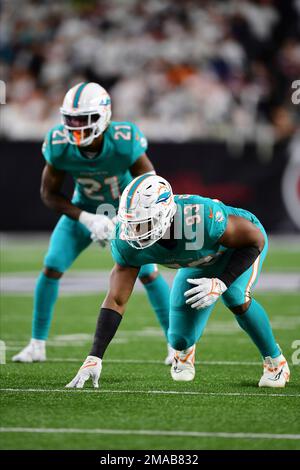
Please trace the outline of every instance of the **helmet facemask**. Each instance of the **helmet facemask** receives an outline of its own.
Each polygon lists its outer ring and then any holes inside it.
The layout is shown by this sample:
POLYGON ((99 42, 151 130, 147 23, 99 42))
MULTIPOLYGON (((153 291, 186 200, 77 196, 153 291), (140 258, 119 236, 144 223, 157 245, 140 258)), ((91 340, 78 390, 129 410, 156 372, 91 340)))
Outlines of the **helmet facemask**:
POLYGON ((68 113, 61 109, 62 119, 62 123, 64 126, 65 133, 69 143, 76 146, 85 147, 91 145, 94 139, 98 137, 103 133, 107 126, 106 120, 102 118, 100 114, 96 112, 87 112, 85 113, 81 111, 80 114, 73 114, 68 113))
POLYGON ((119 219, 123 224, 124 236, 128 244, 136 249, 144 249, 151 246, 163 237, 170 226, 176 211, 176 206, 175 204, 170 207, 168 211, 166 212, 160 210, 156 213, 150 214, 146 217, 136 218, 135 220, 131 220, 125 219, 119 214, 119 219))

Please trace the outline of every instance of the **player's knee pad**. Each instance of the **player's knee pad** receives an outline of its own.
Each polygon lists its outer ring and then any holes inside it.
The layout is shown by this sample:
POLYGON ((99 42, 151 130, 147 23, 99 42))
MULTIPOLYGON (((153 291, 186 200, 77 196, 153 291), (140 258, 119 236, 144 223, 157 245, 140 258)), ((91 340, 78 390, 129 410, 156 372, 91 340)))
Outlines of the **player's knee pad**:
POLYGON ((195 342, 194 338, 188 337, 181 335, 170 333, 168 333, 168 342, 172 347, 174 349, 180 351, 184 350, 188 348, 194 344, 195 342))
POLYGON ((158 273, 158 269, 156 264, 146 264, 148 265, 143 265, 140 269, 138 278, 143 282, 143 278, 147 279, 148 277, 150 281, 153 276, 153 279, 151 280, 154 280, 156 275, 158 275, 155 273, 158 273))
POLYGON ((43 274, 48 278, 53 279, 57 279, 57 280, 61 278, 63 274, 63 272, 60 272, 54 269, 48 268, 50 267, 45 266, 43 270, 43 274))
POLYGON ((236 315, 242 315, 247 312, 247 311, 249 308, 251 303, 251 299, 247 301, 240 305, 232 306, 227 307, 236 315))
POLYGON ((147 284, 151 284, 159 275, 159 273, 158 272, 154 272, 150 274, 142 277, 139 277, 139 280, 146 286, 147 284))
POLYGON ((61 257, 58 253, 48 251, 44 259, 44 266, 49 270, 56 271, 54 272, 64 273, 67 269, 63 254, 61 257))
POLYGON ((64 272, 69 268, 80 253, 91 243, 90 234, 86 227, 77 221, 73 220, 66 216, 62 216, 56 226, 52 234, 47 254, 44 259, 44 266, 50 269, 60 272, 64 272))
POLYGON ((230 286, 228 290, 224 292, 222 296, 222 300, 226 307, 230 308, 229 309, 233 306, 239 306, 243 304, 244 304, 247 299, 245 297, 245 291, 239 286, 232 286, 234 285, 230 286))

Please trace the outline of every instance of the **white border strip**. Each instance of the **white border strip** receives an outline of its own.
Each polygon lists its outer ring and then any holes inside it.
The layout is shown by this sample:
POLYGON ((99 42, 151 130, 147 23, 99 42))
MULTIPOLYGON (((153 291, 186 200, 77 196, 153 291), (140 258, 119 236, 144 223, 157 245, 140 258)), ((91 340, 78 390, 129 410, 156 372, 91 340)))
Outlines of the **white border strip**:
POLYGON ((266 398, 273 397, 289 397, 300 398, 300 394, 269 393, 252 393, 230 392, 206 392, 188 391, 166 390, 128 390, 94 389, 47 389, 28 389, 6 388, 0 388, 0 392, 25 393, 71 393, 75 394, 86 393, 94 393, 125 394, 166 395, 180 395, 211 396, 215 396, 256 397, 262 397, 266 398))
POLYGON ((214 432, 179 431, 149 430, 139 430, 117 429, 90 429, 68 428, 38 428, 16 427, 0 427, 0 433, 47 433, 59 434, 57 433, 66 434, 99 434, 122 435, 143 435, 154 436, 189 437, 203 438, 207 437, 212 438, 247 439, 267 439, 290 440, 300 440, 300 434, 282 434, 260 433, 244 433, 214 432))

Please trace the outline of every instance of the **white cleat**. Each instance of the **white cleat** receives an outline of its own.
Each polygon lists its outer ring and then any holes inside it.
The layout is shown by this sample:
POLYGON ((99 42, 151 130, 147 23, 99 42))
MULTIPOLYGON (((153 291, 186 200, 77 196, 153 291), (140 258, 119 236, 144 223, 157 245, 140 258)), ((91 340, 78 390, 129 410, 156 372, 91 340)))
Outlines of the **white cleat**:
POLYGON ((172 365, 176 351, 172 348, 170 344, 168 344, 167 347, 167 355, 164 361, 164 364, 169 366, 172 365))
POLYGON ((281 353, 277 358, 266 357, 263 364, 264 370, 263 374, 258 384, 259 387, 274 387, 281 388, 285 387, 286 383, 289 382, 290 375, 290 371, 286 359, 281 353))
POLYGON ((195 376, 195 369, 194 365, 195 361, 195 344, 189 348, 185 350, 181 351, 176 351, 172 365, 171 370, 171 375, 174 381, 192 381, 195 376))
POLYGON ((46 361, 46 340, 38 340, 32 338, 29 344, 16 355, 12 356, 12 362, 30 363, 35 362, 42 362, 46 361))

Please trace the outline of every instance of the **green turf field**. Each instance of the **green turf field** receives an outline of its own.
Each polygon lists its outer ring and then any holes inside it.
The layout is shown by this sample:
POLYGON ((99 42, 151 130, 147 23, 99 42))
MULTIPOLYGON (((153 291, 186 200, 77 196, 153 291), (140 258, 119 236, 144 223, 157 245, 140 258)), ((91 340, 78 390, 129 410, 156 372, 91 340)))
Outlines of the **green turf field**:
MULTIPOLYGON (((300 338, 300 293, 259 294, 256 298, 263 303, 270 315, 277 338, 291 366, 291 383, 284 389, 259 389, 256 385, 262 373, 259 355, 244 333, 237 326, 231 313, 220 304, 214 311, 204 336, 197 347, 197 371, 194 383, 174 383, 170 377, 169 368, 162 363, 165 353, 165 342, 144 294, 134 294, 119 331, 105 357, 99 390, 93 390, 90 385, 83 390, 65 390, 64 385, 72 379, 89 350, 98 312, 104 293, 98 295, 62 296, 58 302, 48 348, 48 362, 44 364, 12 364, 9 359, 29 340, 30 332, 32 298, 28 296, 1 295, 1 338, 7 345, 7 365, 1 365, 1 449, 264 449, 300 449, 300 365, 292 365, 293 341, 300 338)), ((39 269, 43 246, 34 247, 29 244, 27 248, 23 246, 8 250, 2 258, 2 268, 8 272, 39 269)), ((286 258, 278 251, 276 256, 269 255, 269 269, 278 270, 282 261, 282 271, 296 269, 295 253, 285 264, 286 258)), ((77 261, 76 269, 96 269, 95 246, 77 261)), ((102 269, 110 265, 109 255, 97 254, 102 269)))

